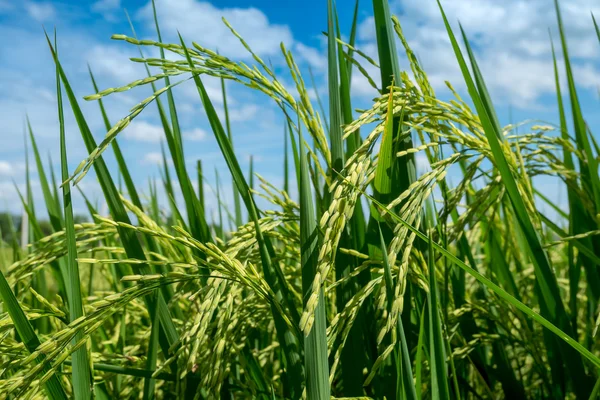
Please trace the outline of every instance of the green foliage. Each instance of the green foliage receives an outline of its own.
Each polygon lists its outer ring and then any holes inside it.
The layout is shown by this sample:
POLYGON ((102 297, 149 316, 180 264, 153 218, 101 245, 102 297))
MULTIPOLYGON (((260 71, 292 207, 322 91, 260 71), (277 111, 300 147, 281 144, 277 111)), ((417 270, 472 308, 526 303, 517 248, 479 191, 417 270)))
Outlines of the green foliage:
POLYGON ((348 43, 344 43, 333 1, 327 1, 328 112, 317 97, 318 114, 292 52, 280 47, 290 74, 281 80, 224 19, 224 23, 250 53, 253 63, 239 63, 195 42, 163 43, 154 6, 158 41, 115 34, 114 38, 137 46, 148 76, 123 87, 99 90, 90 69, 94 93, 85 98, 97 102, 108 133, 97 145, 53 46, 49 43, 57 70, 62 186, 43 164, 32 126, 27 130, 47 213, 35 210, 28 169, 25 195, 19 192, 28 220, 28 235, 21 235, 21 217, 0 213, 2 240, 0 273, 0 399, 27 398, 159 398, 358 399, 593 398, 599 391, 600 354, 597 341, 600 257, 598 147, 582 112, 559 8, 555 2, 569 101, 563 101, 557 54, 552 46, 559 126, 525 124, 501 126, 466 32, 461 27, 462 48, 439 5, 470 99, 465 102, 448 82, 453 100, 438 99, 386 0, 372 1, 380 71, 379 91, 370 108, 357 113, 352 107, 351 75, 360 73, 376 87, 359 60, 368 59, 355 45, 359 7, 356 2, 348 43), (283 112, 284 187, 278 188, 254 172, 253 157, 245 171, 235 151, 226 88, 242 84, 267 96, 283 112), (186 163, 177 103, 171 87, 192 83, 228 168, 216 170, 217 221, 207 222, 206 162, 186 163), (149 182, 147 194, 133 180, 116 138, 153 101, 166 137, 160 183, 149 182), (94 167, 111 216, 101 216, 82 190, 91 219, 74 217, 71 202, 74 187, 94 167), (76 170, 68 172, 62 102, 64 92, 89 154, 76 170), (153 93, 112 126, 101 99, 140 85, 150 87, 153 93), (540 176, 552 176, 568 190, 568 204, 561 206, 534 184, 540 176), (225 110, 222 121, 204 84, 209 78, 220 81, 225 110), (127 193, 119 192, 102 156, 111 146, 127 193), (430 167, 417 175, 414 154, 422 152, 430 167), (401 65, 395 43, 403 46, 409 65, 401 65), (150 47, 160 58, 144 58, 144 48, 150 47), (233 181, 234 191, 228 194, 220 182, 233 181), (158 202, 161 183, 169 202, 158 202), (269 206, 258 208, 256 195, 264 198, 269 206), (232 196, 232 213, 224 204, 232 196), (294 82, 289 91, 281 82, 294 82), (290 197, 297 186, 298 200, 290 197))

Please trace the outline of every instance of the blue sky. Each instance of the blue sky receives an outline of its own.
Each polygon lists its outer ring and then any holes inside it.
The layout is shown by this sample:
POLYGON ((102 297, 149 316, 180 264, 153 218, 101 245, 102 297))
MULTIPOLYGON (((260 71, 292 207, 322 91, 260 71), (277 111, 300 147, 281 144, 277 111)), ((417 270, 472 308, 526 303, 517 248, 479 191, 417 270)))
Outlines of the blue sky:
MULTIPOLYGON (((57 28, 61 60, 79 98, 93 92, 86 69, 89 62, 101 89, 123 85, 145 75, 143 68, 127 59, 137 55, 137 49, 128 43, 110 41, 112 33, 131 33, 123 9, 129 11, 139 37, 154 38, 150 7, 146 0, 52 1, 22 1, 0 0, 0 89, 0 208, 18 212, 20 208, 13 181, 23 188, 25 166, 24 161, 23 126, 25 115, 29 114, 44 160, 49 154, 58 171, 58 135, 54 86, 54 69, 42 30, 57 28)), ((443 3, 451 21, 460 20, 475 45, 477 56, 503 123, 509 123, 509 111, 513 121, 536 118, 555 123, 555 100, 548 29, 557 37, 551 0, 448 0, 443 3)), ((326 0, 291 1, 249 0, 156 0, 165 41, 176 41, 176 30, 180 31, 186 39, 251 62, 235 38, 221 22, 220 17, 225 16, 259 54, 277 66, 283 65, 279 47, 281 40, 294 54, 304 72, 310 65, 316 74, 318 92, 324 93, 327 86, 324 36, 320 33, 326 28, 326 0)), ((278 109, 269 99, 233 84, 228 84, 235 148, 242 162, 246 164, 250 154, 255 155, 255 171, 278 185, 282 182, 282 118, 278 109)), ((441 21, 435 0, 391 0, 392 13, 398 15, 410 44, 421 60, 440 97, 449 97, 443 81, 448 80, 461 92, 465 89, 441 21)), ((600 16, 600 4, 591 0, 571 0, 562 4, 568 37, 585 113, 593 130, 600 122, 596 114, 600 77, 600 46, 594 32, 590 11, 600 16)), ((202 158, 209 181, 214 181, 214 168, 224 169, 224 163, 201 108, 194 86, 187 83, 175 91, 184 130, 186 160, 191 172, 198 158, 202 158)), ((159 177, 160 130, 155 107, 149 107, 120 136, 119 140, 137 184, 144 191, 149 179, 159 177)), ((109 96, 106 103, 112 123, 125 116, 130 107, 149 95, 149 87, 109 96)), ((371 1, 362 0, 360 5, 358 47, 376 58, 371 1)), ((69 161, 73 168, 87 155, 74 122, 69 114, 67 122, 69 161)), ((353 74, 354 106, 367 107, 374 93, 360 74, 353 74)), ((79 101, 95 135, 100 139, 105 133, 96 102, 79 101)), ((337 0, 342 31, 348 33, 354 6, 354 0, 337 0)), ((80 185, 96 200, 102 197, 91 173, 80 185)), ((222 104, 218 82, 207 80, 209 92, 218 107, 222 104)), ((38 209, 43 205, 37 175, 32 173, 38 209)), ((221 173, 224 192, 232 190, 228 176, 221 173)), ((109 151, 105 156, 112 170, 117 172, 109 151)), ((401 68, 407 68, 406 58, 401 55, 401 68)), ((375 68, 367 68, 374 77, 379 76, 375 68)), ((83 205, 79 200, 75 206, 83 213, 83 205)), ((283 74, 283 83, 292 81, 283 74)))

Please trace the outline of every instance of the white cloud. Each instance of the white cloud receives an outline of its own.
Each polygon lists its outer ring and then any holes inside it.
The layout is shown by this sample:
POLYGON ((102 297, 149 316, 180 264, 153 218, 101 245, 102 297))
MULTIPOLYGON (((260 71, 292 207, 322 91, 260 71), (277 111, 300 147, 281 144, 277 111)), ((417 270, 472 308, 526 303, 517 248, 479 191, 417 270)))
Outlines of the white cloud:
POLYGON ((122 134, 126 138, 130 140, 144 142, 151 142, 156 143, 161 141, 164 137, 164 132, 163 128, 157 125, 152 124, 142 120, 136 120, 126 127, 122 134))
POLYGON ((327 66, 327 57, 321 53, 315 48, 304 45, 303 43, 298 42, 295 44, 294 51, 295 55, 300 59, 306 61, 313 69, 320 70, 325 70, 327 66))
MULTIPOLYGON (((250 54, 245 50, 239 41, 224 24, 220 18, 224 17, 232 26, 248 43, 255 52, 262 56, 272 56, 280 53, 280 43, 283 42, 289 46, 293 43, 292 33, 287 25, 272 24, 263 12, 255 8, 218 8, 208 2, 192 0, 178 0, 157 8, 164 34, 175 35, 179 30, 186 41, 194 41, 211 49, 217 49, 225 55, 238 57, 251 58, 250 54)), ((149 3, 139 11, 139 16, 146 21, 149 27, 154 27, 152 7, 149 3)))
MULTIPOLYGON (((203 76, 202 81, 209 97, 213 103, 223 105, 223 100, 220 80, 216 78, 208 76, 203 76)), ((174 90, 181 92, 186 98, 195 102, 199 102, 200 100, 197 87, 192 83, 184 83, 174 90)), ((227 85, 227 98, 228 106, 235 104, 235 100, 231 94, 234 85, 227 85)))
POLYGON ((6 161, 0 160, 0 176, 9 176, 13 174, 13 169, 12 164, 6 161))
MULTIPOLYGON (((165 138, 162 126, 156 125, 143 120, 134 120, 121 134, 127 139, 132 141, 154 143, 162 142, 165 138)), ((202 141, 206 139, 207 133, 204 129, 198 128, 188 130, 184 130, 182 133, 183 137, 191 141, 202 141)))
POLYGON ((54 7, 51 3, 47 3, 43 2, 42 3, 32 2, 25 2, 25 8, 30 17, 34 19, 39 22, 44 22, 53 19, 56 15, 56 11, 54 7))
POLYGON ((254 104, 246 104, 239 108, 229 109, 229 115, 231 122, 237 122, 250 120, 257 117, 257 115, 259 112, 259 107, 254 104))
POLYGON ((92 6, 92 10, 96 12, 103 12, 112 11, 116 9, 120 8, 120 0, 100 0, 95 2, 92 6))
POLYGON ((145 155, 142 161, 143 164, 147 164, 162 165, 163 161, 162 154, 158 152, 150 152, 145 155))
MULTIPOLYGON (((511 104, 520 108, 539 108, 541 97, 554 93, 554 88, 550 41, 548 34, 549 27, 555 40, 555 45, 559 45, 554 8, 546 0, 506 0, 501 2, 494 0, 443 1, 444 9, 457 37, 461 41, 457 21, 461 23, 470 41, 492 97, 499 103, 511 104)), ((393 2, 392 12, 397 15, 410 46, 422 63, 435 90, 446 90, 444 81, 449 81, 458 89, 464 88, 463 79, 449 41, 437 3, 433 1, 407 0, 393 2)), ((581 86, 592 89, 596 87, 600 73, 597 58, 600 52, 589 11, 600 14, 600 6, 590 0, 573 0, 561 3, 570 53, 577 71, 582 71, 576 78, 581 86)), ((377 59, 373 18, 369 17, 360 23, 358 31, 359 48, 377 59)), ((372 93, 366 81, 356 71, 353 75, 353 89, 361 94, 372 93)), ((401 69, 409 68, 402 46, 398 43, 401 69)))
MULTIPOLYGON (((357 69, 353 71, 351 79, 351 88, 353 95, 364 96, 370 98, 377 96, 377 92, 362 73, 362 72, 357 69)), ((380 70, 373 65, 361 59, 361 64, 371 79, 373 79, 376 85, 380 85, 380 70)), ((360 48, 367 52, 369 47, 375 47, 368 44, 360 48)))
POLYGON ((145 76, 145 72, 142 65, 132 62, 129 58, 133 56, 139 56, 139 54, 132 53, 135 49, 134 47, 125 45, 120 43, 119 46, 95 45, 87 52, 86 57, 92 65, 95 73, 115 78, 117 79, 119 84, 126 84, 145 76))
POLYGON ((116 19, 115 12, 119 10, 121 6, 121 0, 98 0, 91 7, 92 11, 102 14, 106 20, 111 21, 115 21, 116 19))
POLYGON ((200 141, 205 140, 207 136, 207 132, 204 130, 200 128, 196 128, 189 131, 184 131, 182 136, 186 139, 193 141, 200 141))

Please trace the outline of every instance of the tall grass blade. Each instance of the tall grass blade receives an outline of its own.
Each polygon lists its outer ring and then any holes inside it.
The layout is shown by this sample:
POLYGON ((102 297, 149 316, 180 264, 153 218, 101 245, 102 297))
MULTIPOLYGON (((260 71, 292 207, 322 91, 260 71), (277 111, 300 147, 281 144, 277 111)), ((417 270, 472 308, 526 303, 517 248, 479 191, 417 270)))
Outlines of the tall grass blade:
MULTIPOLYGON (((300 319, 286 280, 277 262, 273 261, 274 251, 270 239, 262 234, 258 221, 259 212, 251 193, 251 189, 246 181, 230 143, 217 114, 199 75, 193 75, 194 81, 213 132, 244 203, 250 218, 254 223, 263 271, 265 279, 275 294, 275 300, 284 304, 294 327, 297 328, 297 324, 300 319)), ((275 321, 277 333, 280 343, 283 347, 288 367, 288 373, 293 377, 290 392, 292 396, 298 396, 301 392, 300 387, 301 377, 304 373, 301 363, 298 346, 299 331, 294 332, 283 319, 279 311, 272 304, 273 316, 275 321)), ((193 68, 193 63, 181 35, 180 42, 189 65, 193 68)))
MULTIPOLYGON (((70 185, 63 185, 64 224, 66 233, 67 255, 66 259, 68 288, 70 292, 69 301, 69 317, 71 322, 84 316, 82 298, 79 265, 77 259, 77 247, 74 228, 73 209, 70 185)), ((87 349, 85 345, 78 348, 72 355, 72 381, 74 397, 76 400, 83 399, 91 399, 92 387, 90 364, 87 349)), ((62 181, 66 181, 69 177, 66 144, 65 127, 62 100, 62 93, 59 72, 57 63, 56 72, 57 97, 60 138, 61 172, 62 181)), ((72 339, 73 346, 83 338, 83 332, 79 331, 72 339)), ((36 150, 36 159, 40 159, 36 150)))
MULTIPOLYGON (((502 288, 480 273, 463 262, 445 248, 432 241, 433 248, 455 265, 462 269, 478 281, 503 300, 540 324, 554 334, 566 344, 576 351, 597 367, 600 367, 600 358, 599 358, 547 319, 524 304, 512 296, 502 288)), ((371 196, 364 192, 364 196, 369 198, 380 210, 384 210, 395 221, 401 224, 411 232, 415 234, 417 238, 425 242, 429 242, 429 237, 421 232, 415 227, 407 222, 391 210, 371 196)))
POLYGON ((33 151, 39 178, 50 222, 55 231, 60 231, 63 227, 63 223, 62 216, 59 210, 59 205, 55 200, 45 171, 33 132, 29 118, 27 118, 27 123, 29 136, 33 151))
MULTIPOLYGON (((186 208, 189 227, 193 236, 202 242, 212 241, 207 223, 205 219, 205 214, 195 193, 189 176, 186 169, 180 125, 173 94, 170 88, 167 91, 167 95, 169 110, 171 121, 169 123, 161 104, 158 100, 157 105, 173 163, 183 196, 186 208)), ((154 21, 159 43, 162 43, 162 37, 160 31, 155 2, 152 0, 152 6, 154 21)), ((165 77, 165 86, 170 87, 170 80, 168 76, 165 77)), ((161 58, 165 59, 164 48, 159 49, 161 58)))
MULTIPOLYGON (((41 343, 32 326, 29 320, 25 314, 7 281, 4 274, 0 270, 0 297, 2 301, 4 309, 9 314, 20 339, 29 353, 34 353, 41 343)), ((51 400, 67 400, 68 398, 57 374, 54 372, 44 385, 46 393, 51 400)), ((44 355, 40 354, 35 360, 37 364, 46 364, 42 368, 43 374, 51 370, 44 355)))
MULTIPOLYGON (((333 10, 332 0, 328 0, 328 74, 329 96, 329 109, 330 127, 329 131, 331 154, 331 169, 339 173, 343 168, 345 159, 342 138, 342 124, 339 86, 336 39, 336 33, 335 14, 333 10)), ((345 64, 340 59, 340 66, 345 64)))
MULTIPOLYGON (((412 367, 409 350, 406 341, 406 336, 403 325, 402 318, 398 317, 396 326, 397 334, 400 338, 395 347, 394 356, 397 373, 397 389, 396 398, 400 398, 410 400, 417 400, 417 394, 413 378, 412 367)), ((392 276, 387 253, 387 247, 383 236, 383 232, 379 228, 379 233, 381 244, 381 250, 383 258, 384 275, 386 288, 387 309, 391 314, 393 306, 394 281, 392 276)))
MULTIPOLYGON (((100 156, 94 163, 95 171, 101 186, 111 214, 115 221, 130 224, 130 219, 120 198, 110 174, 103 160, 100 156)), ((89 153, 96 149, 96 143, 92 135, 86 120, 80 108, 64 71, 50 41, 47 37, 48 44, 60 75, 61 80, 70 103, 71 108, 89 153)), ((170 346, 177 341, 178 334, 163 296, 158 296, 157 302, 147 296, 145 300, 151 314, 157 306, 162 329, 164 333, 161 337, 161 347, 164 354, 168 356, 170 346)), ((118 227, 119 235, 128 257, 145 261, 146 257, 139 239, 132 230, 118 227)), ((131 266, 136 273, 144 274, 149 272, 148 266, 143 264, 135 264, 131 266)))
MULTIPOLYGON (((142 210, 144 209, 132 177, 117 140, 115 139, 111 144, 116 159, 128 193, 131 200, 134 205, 142 210)), ((112 127, 103 103, 102 99, 99 99, 98 102, 104 124, 108 133, 112 127)), ((91 69, 88 65, 88 70, 95 93, 98 93, 98 87, 91 69)))
POLYGON ((197 160, 197 168, 198 190, 198 198, 203 210, 205 210, 204 184, 204 181, 202 165, 201 159, 197 160))
MULTIPOLYGON (((523 196, 514 177, 503 149, 504 145, 500 140, 502 134, 493 113, 489 115, 493 107, 489 100, 489 96, 478 91, 467 67, 466 63, 439 1, 439 6, 457 59, 467 85, 470 96, 474 103, 492 152, 494 162, 499 172, 511 203, 517 220, 526 242, 526 248, 535 268, 536 280, 542 312, 563 331, 572 336, 572 329, 562 301, 557 281, 549 260, 527 210, 523 196)), ((570 349, 557 343, 550 342, 546 344, 551 349, 557 346, 567 366, 567 372, 574 382, 574 391, 581 393, 591 386, 585 374, 581 357, 570 349)), ((480 83, 478 87, 485 92, 485 87, 468 42, 465 41, 476 78, 480 83)), ((560 360, 556 359, 552 364, 557 369, 555 376, 563 376, 560 360)))
MULTIPOLYGON (((314 301, 311 296, 313 291, 312 287, 316 273, 318 256, 318 234, 316 217, 313 205, 313 200, 307 158, 304 148, 304 141, 300 131, 301 150, 300 155, 300 177, 301 181, 300 192, 300 238, 301 254, 303 301, 305 306, 310 301, 314 301)), ((330 398, 329 370, 327 344, 325 302, 323 296, 323 288, 319 292, 318 302, 315 312, 315 321, 311 331, 304 339, 304 352, 306 376, 306 388, 307 398, 325 400, 330 398)))
POLYGON ((578 147, 585 154, 586 162, 580 160, 580 166, 583 186, 593 195, 596 210, 600 210, 600 179, 598 173, 598 162, 593 153, 587 134, 586 125, 584 120, 576 87, 569 55, 565 32, 558 0, 554 0, 558 26, 563 53, 572 114, 573 119, 574 131, 578 147))
MULTIPOLYGON (((574 250, 574 244, 570 242, 567 245, 567 254, 569 266, 569 286, 570 290, 569 305, 571 313, 571 321, 575 332, 577 332, 577 295, 581 273, 581 264, 576 261, 574 250)), ((570 212, 567 217, 569 221, 568 231, 568 235, 573 235, 577 233, 582 233, 585 225, 587 225, 584 210, 579 197, 575 192, 572 186, 579 186, 576 180, 572 179, 567 186, 567 193, 570 212)), ((570 141, 560 82, 554 45, 551 37, 551 42, 555 82, 559 115, 561 137, 566 141, 570 141)), ((563 145, 563 161, 566 167, 572 170, 576 170, 570 149, 563 145)), ((596 266, 588 260, 582 259, 583 264, 587 266, 586 272, 591 280, 596 273, 597 276, 596 266)), ((597 290, 597 286, 590 284, 590 290, 597 290), (596 289, 592 288, 593 285, 596 289)), ((587 245, 591 245, 591 241, 587 240, 587 245)))
MULTIPOLYGON (((223 106, 225 115, 225 119, 226 131, 230 142, 233 149, 233 140, 228 107, 227 98, 225 79, 221 78, 221 86, 223 101, 223 106)), ((233 186, 233 193, 235 216, 235 222, 237 228, 243 225, 242 215, 241 208, 240 197, 239 193, 235 184, 233 186)))
POLYGON ((289 193, 289 151, 288 140, 287 125, 288 124, 284 125, 284 154, 283 171, 284 183, 283 190, 287 193, 289 193))
POLYGON ((440 317, 438 301, 438 293, 435 270, 435 258, 433 242, 429 235, 428 259, 429 281, 428 303, 429 348, 431 375, 431 389, 433 398, 440 399, 449 399, 448 378, 446 360, 446 355, 441 318, 440 317))

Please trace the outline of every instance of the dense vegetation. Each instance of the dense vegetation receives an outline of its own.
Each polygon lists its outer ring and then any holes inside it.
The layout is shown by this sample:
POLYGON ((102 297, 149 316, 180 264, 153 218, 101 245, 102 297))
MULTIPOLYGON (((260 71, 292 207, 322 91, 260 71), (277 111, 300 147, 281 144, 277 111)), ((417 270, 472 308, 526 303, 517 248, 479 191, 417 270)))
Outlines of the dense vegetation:
POLYGON ((555 56, 558 127, 543 124, 501 127, 465 32, 461 48, 440 7, 470 98, 463 101, 455 90, 451 102, 438 98, 403 35, 400 20, 390 16, 387 0, 372 0, 378 48, 378 62, 354 48, 356 17, 347 43, 342 40, 332 2, 328 1, 328 109, 314 106, 293 55, 281 46, 295 88, 285 88, 273 70, 230 28, 253 56, 254 66, 238 62, 195 43, 162 43, 156 14, 157 42, 119 35, 112 37, 139 47, 141 57, 131 60, 162 71, 122 87, 97 91, 84 99, 98 102, 108 133, 97 145, 55 51, 56 41, 48 40, 56 65, 62 186, 43 168, 32 131, 31 139, 52 233, 43 232, 28 193, 22 196, 33 243, 22 249, 15 230, 4 245, 0 282, 0 398, 292 398, 327 399, 332 397, 420 399, 543 398, 595 398, 600 390, 598 350, 595 323, 600 293, 600 209, 599 148, 582 115, 557 2, 556 9, 567 88, 561 88, 555 56), (206 76, 251 87, 273 100, 285 116, 284 187, 278 188, 258 176, 245 174, 235 154, 226 103, 225 118, 220 119, 202 82, 206 76), (219 223, 211 223, 206 216, 201 162, 196 171, 186 168, 177 108, 171 88, 180 84, 194 84, 229 170, 219 171, 234 182, 233 210, 220 203, 219 223), (170 203, 159 205, 156 185, 143 197, 133 182, 116 138, 143 109, 157 106, 167 145, 164 164, 163 183, 170 203), (71 190, 93 167, 111 215, 103 218, 86 198, 91 222, 74 223, 71 190), (153 93, 112 126, 102 104, 102 97, 143 85, 151 85, 153 93), (73 172, 68 171, 63 113, 73 113, 90 156, 73 172), (352 110, 351 74, 363 74, 380 93, 369 110, 352 110), (533 178, 546 175, 563 183, 568 194, 568 207, 559 207, 536 188, 533 178), (103 151, 114 151, 119 171, 109 171, 103 159, 103 151), (414 159, 422 151, 430 165, 426 172, 417 175, 414 159), (408 56, 410 72, 399 69, 397 41, 408 56), (363 64, 375 64, 381 76, 368 76, 363 64), (144 58, 146 48, 159 48, 160 58, 144 58), (126 188, 121 194, 114 182, 118 172, 126 188), (223 218, 230 218, 238 229, 226 231, 223 218), (270 206, 258 208, 254 197, 262 196, 270 206))

